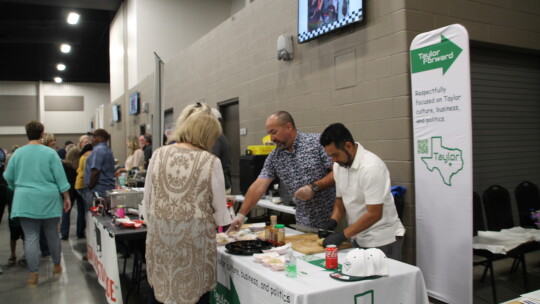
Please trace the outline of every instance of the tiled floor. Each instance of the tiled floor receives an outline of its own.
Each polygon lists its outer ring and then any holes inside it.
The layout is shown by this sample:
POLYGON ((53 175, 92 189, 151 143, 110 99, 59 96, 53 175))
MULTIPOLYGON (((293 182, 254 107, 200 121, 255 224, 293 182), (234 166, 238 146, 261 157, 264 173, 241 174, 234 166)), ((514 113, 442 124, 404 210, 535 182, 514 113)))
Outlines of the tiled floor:
MULTIPOLYGON (((0 277, 0 303, 6 303, 73 304, 96 304, 106 303, 104 290, 98 283, 95 272, 90 264, 82 259, 83 251, 85 247, 85 240, 78 240, 75 236, 76 209, 72 211, 72 223, 70 240, 62 242, 63 259, 62 264, 64 271, 60 276, 52 276, 52 261, 48 258, 42 258, 40 266, 40 281, 38 287, 29 287, 26 283, 28 272, 26 265, 7 266, 7 261, 9 257, 9 232, 6 213, 0 226, 0 266, 4 272, 0 277)), ((495 262, 496 281, 498 300, 501 302, 516 298, 524 292, 521 271, 510 274, 512 260, 508 259, 495 262)), ((482 304, 493 303, 489 278, 481 282, 483 267, 478 266, 473 269, 474 295, 473 304, 482 304)), ((528 277, 530 289, 540 289, 540 252, 527 254, 528 277)), ((146 303, 146 286, 144 282, 141 291, 130 297, 129 303, 141 304, 146 303)), ((18 241, 17 256, 22 256, 23 250, 21 241, 18 241)), ((128 282, 129 277, 121 277, 121 281, 128 282)), ((125 297, 127 284, 122 283, 125 297)), ((432 303, 443 303, 432 298, 432 303)), ((128 276, 131 268, 128 258, 128 276)))

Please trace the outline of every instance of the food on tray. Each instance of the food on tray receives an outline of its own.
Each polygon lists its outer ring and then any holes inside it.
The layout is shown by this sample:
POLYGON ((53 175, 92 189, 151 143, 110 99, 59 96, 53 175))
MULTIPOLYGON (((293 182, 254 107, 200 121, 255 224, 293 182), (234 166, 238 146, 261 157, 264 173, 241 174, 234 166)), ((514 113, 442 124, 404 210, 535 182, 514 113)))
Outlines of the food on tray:
POLYGON ((317 240, 317 245, 322 246, 323 246, 324 238, 320 238, 322 239, 317 240))
POLYGON ((244 230, 229 232, 228 234, 226 233, 220 233, 216 234, 216 240, 218 245, 223 245, 227 244, 231 242, 237 241, 256 240, 257 238, 262 239, 263 239, 264 234, 264 230, 257 233, 252 232, 248 229, 242 229, 244 230))
POLYGON ((216 234, 216 241, 218 246, 222 246, 227 244, 232 241, 236 241, 235 240, 234 238, 230 238, 226 233, 220 233, 216 234))
POLYGON ((248 225, 248 228, 253 232, 261 231, 265 229, 266 225, 265 223, 255 223, 248 225))
POLYGON ((272 248, 267 250, 263 250, 264 253, 276 252, 282 255, 286 254, 288 250, 292 245, 291 243, 288 243, 284 245, 279 247, 272 248))
POLYGON ((263 263, 264 260, 269 260, 279 257, 279 253, 275 252, 269 252, 271 253, 267 253, 253 254, 254 260, 257 263, 263 263))
POLYGON ((284 269, 285 263, 285 259, 283 256, 279 256, 279 257, 263 260, 263 265, 270 268, 275 271, 283 271, 284 269))
MULTIPOLYGON (((250 230, 241 230, 239 231, 232 236, 237 240, 253 240, 257 239, 257 235, 252 233, 250 230)), ((232 233, 228 235, 231 236, 232 233)))

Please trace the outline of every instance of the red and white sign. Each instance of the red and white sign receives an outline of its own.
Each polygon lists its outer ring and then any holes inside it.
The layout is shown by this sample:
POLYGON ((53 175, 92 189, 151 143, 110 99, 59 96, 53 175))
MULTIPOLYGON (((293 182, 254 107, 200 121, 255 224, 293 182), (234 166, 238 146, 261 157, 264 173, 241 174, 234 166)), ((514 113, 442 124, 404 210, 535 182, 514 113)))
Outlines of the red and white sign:
POLYGON ((111 236, 102 224, 88 211, 86 221, 87 225, 86 229, 88 256, 88 260, 92 265, 97 274, 100 285, 103 286, 106 292, 106 297, 109 304, 122 304, 123 302, 119 276, 118 264, 116 250, 116 244, 114 236, 111 236))

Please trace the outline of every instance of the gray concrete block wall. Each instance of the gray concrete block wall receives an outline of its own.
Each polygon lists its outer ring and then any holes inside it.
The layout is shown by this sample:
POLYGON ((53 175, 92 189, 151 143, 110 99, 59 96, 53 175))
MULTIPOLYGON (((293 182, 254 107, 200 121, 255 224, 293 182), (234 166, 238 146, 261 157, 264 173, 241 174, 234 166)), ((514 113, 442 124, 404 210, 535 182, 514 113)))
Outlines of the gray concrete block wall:
MULTIPOLYGON (((295 44, 295 60, 287 62, 276 60, 276 39, 281 34, 296 34, 297 2, 289 0, 277 1, 256 1, 181 53, 174 60, 165 63, 164 82, 164 93, 166 108, 174 107, 175 116, 188 104, 200 99, 212 105, 218 102, 238 97, 240 105, 240 127, 248 129, 248 134, 241 138, 241 150, 252 144, 258 144, 265 133, 265 120, 270 113, 279 110, 287 110, 293 115, 299 129, 304 132, 320 132, 330 123, 342 121, 350 128, 357 140, 382 157, 388 164, 395 184, 412 186, 412 175, 410 143, 411 135, 409 102, 408 49, 411 34, 405 30, 405 1, 367 1, 366 23, 355 27, 355 31, 332 34, 304 44, 295 44)), ((405 222, 407 229, 413 228, 415 218, 409 216, 405 222)), ((410 233, 411 240, 406 244, 414 244, 414 235, 410 233)), ((414 263, 414 256, 409 255, 406 259, 414 263)))
POLYGON ((540 50, 540 2, 533 0, 507 1, 501 0, 454 0, 450 1, 438 0, 406 0, 406 15, 407 31, 423 32, 455 23, 459 23, 467 28, 471 40, 535 50, 540 50))
MULTIPOLYGON (((409 63, 409 45, 416 34, 454 23, 461 23, 467 28, 472 40, 540 50, 539 28, 540 1, 524 0, 517 3, 500 0, 376 0, 365 0, 365 21, 349 30, 327 35, 303 44, 294 43, 295 59, 287 62, 276 60, 276 40, 280 34, 297 34, 297 0, 258 0, 248 4, 245 8, 184 50, 164 65, 163 94, 166 108, 173 108, 176 117, 187 104, 200 100, 212 104, 238 97, 240 108, 240 127, 248 129, 248 135, 241 137, 241 152, 250 144, 258 144, 265 133, 264 123, 268 115, 276 110, 286 110, 292 113, 300 130, 306 132, 320 132, 329 124, 337 121, 344 122, 351 130, 356 139, 369 149, 381 156, 390 170, 393 184, 403 185, 408 189, 403 221, 407 231, 404 249, 405 262, 415 263, 414 176, 412 158, 412 142, 409 63)), ((136 89, 153 97, 153 82, 146 82, 136 89)), ((139 117, 139 121, 129 120, 127 128, 137 129, 143 118, 139 117)))

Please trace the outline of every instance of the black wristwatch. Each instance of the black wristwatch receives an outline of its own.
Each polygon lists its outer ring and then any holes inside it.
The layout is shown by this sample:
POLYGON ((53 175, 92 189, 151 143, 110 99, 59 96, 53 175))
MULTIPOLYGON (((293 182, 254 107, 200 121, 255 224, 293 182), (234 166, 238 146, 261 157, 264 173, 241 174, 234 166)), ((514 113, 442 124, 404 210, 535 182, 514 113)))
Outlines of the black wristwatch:
POLYGON ((309 184, 311 185, 311 187, 312 191, 316 193, 320 191, 320 187, 316 184, 314 183, 309 184))

